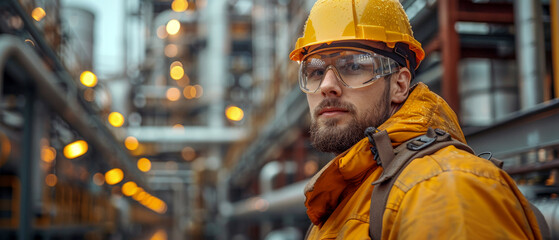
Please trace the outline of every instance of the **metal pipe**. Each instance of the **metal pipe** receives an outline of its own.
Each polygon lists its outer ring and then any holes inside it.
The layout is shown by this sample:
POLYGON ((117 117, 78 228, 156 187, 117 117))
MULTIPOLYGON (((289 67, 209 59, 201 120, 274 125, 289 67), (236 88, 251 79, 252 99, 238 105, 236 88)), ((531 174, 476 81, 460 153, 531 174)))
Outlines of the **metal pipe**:
MULTIPOLYGON (((25 97, 24 119, 23 140, 24 148, 22 154, 22 162, 19 168, 19 172, 21 184, 20 201, 19 206, 19 239, 24 240, 31 239, 33 230, 32 225, 32 192, 32 172, 33 154, 32 148, 34 147, 33 141, 34 111, 35 96, 34 89, 28 87, 24 93, 25 97)), ((4 75, 1 71, 0 75, 4 75)))
POLYGON ((520 106, 521 110, 530 108, 543 101, 543 80, 545 75, 544 42, 541 3, 539 0, 525 1, 527 0, 515 0, 514 5, 515 15, 516 37, 517 60, 519 73, 520 106))
POLYGON ((307 179, 299 182, 292 184, 274 191, 269 192, 261 195, 237 202, 232 204, 232 211, 228 217, 232 218, 257 219, 269 218, 271 216, 289 215, 298 214, 304 215, 306 211, 305 204, 304 188, 308 181, 307 179))
POLYGON ((450 107, 455 111, 457 116, 461 119, 460 108, 460 103, 458 87, 458 71, 457 67, 460 59, 460 47, 459 36, 456 31, 455 26, 458 9, 458 1, 456 0, 438 1, 440 36, 442 44, 441 50, 442 54, 443 76, 441 82, 442 94, 443 98, 447 101, 450 107))
POLYGON ((551 28, 552 52, 553 76, 554 82, 555 98, 559 98, 559 0, 551 0, 550 3, 551 28))
MULTIPOLYGON (((13 59, 17 61, 30 77, 30 82, 21 83, 27 86, 34 85, 38 97, 42 99, 48 106, 72 126, 89 143, 99 151, 104 153, 111 165, 123 168, 129 175, 135 181, 141 185, 145 185, 142 174, 135 167, 129 157, 116 143, 113 136, 101 130, 106 129, 104 125, 92 118, 78 102, 65 98, 66 94, 56 83, 55 78, 44 66, 37 55, 22 44, 20 39, 8 35, 0 36, 0 86, 4 85, 4 69, 9 59, 13 59)), ((0 87, 0 100, 2 90, 0 87)))
POLYGON ((551 239, 555 239, 559 238, 559 202, 555 199, 540 199, 531 201, 542 213, 550 229, 551 235, 551 239))
POLYGON ((263 166, 259 176, 260 182, 260 193, 263 194, 273 191, 273 180, 277 175, 281 173, 290 174, 294 174, 296 170, 296 163, 292 161, 280 162, 276 161, 272 161, 263 166))
POLYGON ((225 125, 225 121, 223 117, 224 103, 225 79, 227 79, 227 58, 229 50, 226 43, 229 39, 228 16, 227 6, 228 0, 214 0, 208 2, 208 6, 206 9, 206 14, 207 21, 200 21, 200 25, 208 24, 202 28, 208 28, 208 40, 207 57, 204 59, 206 63, 202 70, 204 74, 208 74, 202 78, 207 81, 207 85, 212 87, 204 89, 204 95, 211 99, 208 111, 208 126, 214 128, 220 128, 225 125))

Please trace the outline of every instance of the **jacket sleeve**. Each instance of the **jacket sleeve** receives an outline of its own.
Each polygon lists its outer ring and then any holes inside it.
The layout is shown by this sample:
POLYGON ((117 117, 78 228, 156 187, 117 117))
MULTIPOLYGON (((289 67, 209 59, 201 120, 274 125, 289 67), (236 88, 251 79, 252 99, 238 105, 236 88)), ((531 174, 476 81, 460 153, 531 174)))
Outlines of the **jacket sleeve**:
POLYGON ((540 238, 532 231, 525 209, 515 193, 504 179, 481 175, 474 172, 449 170, 438 173, 434 176, 420 180, 412 185, 407 185, 401 182, 394 185, 383 218, 383 225, 392 227, 383 227, 382 239, 535 239, 540 238))

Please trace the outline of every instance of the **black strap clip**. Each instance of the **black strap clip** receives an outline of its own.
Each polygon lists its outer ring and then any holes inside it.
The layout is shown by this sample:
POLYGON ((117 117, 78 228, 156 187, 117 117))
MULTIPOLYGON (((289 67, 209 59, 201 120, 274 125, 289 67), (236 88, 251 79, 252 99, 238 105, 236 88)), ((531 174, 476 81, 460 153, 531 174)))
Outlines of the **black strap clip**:
POLYGON ((436 141, 436 137, 428 137, 425 135, 423 135, 416 138, 412 141, 407 144, 407 148, 414 151, 418 151, 427 147, 434 143, 436 141))
POLYGON ((407 147, 409 150, 418 151, 423 149, 431 145, 437 141, 439 138, 439 141, 443 141, 450 140, 450 134, 449 134, 443 130, 439 129, 435 129, 429 128, 426 134, 418 137, 409 142, 408 141, 407 147))
POLYGON ((368 138, 370 143, 373 145, 370 149, 378 166, 381 166, 381 163, 378 150, 377 150, 375 142, 373 136, 375 133, 379 132, 379 130, 373 127, 369 127, 365 129, 365 134, 368 138))

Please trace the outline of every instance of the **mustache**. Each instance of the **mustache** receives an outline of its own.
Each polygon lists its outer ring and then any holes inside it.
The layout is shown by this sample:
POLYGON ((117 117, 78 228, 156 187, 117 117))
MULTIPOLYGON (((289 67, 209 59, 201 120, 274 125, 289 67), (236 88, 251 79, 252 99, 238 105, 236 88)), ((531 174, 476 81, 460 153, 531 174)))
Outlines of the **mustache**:
POLYGON ((320 102, 318 106, 314 109, 313 114, 316 118, 322 110, 323 109, 327 107, 331 107, 340 108, 347 110, 349 113, 353 114, 357 111, 356 110, 354 105, 350 103, 344 102, 336 98, 326 98, 320 102))

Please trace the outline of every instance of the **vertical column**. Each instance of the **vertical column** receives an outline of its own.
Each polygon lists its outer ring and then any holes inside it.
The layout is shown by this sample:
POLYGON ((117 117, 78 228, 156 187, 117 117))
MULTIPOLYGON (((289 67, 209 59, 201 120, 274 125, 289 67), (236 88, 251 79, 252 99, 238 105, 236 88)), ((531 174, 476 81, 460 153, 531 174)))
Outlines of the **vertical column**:
POLYGON ((34 109, 35 97, 34 90, 30 88, 27 88, 24 93, 25 97, 24 119, 23 138, 22 161, 19 168, 19 175, 21 183, 19 210, 19 240, 25 240, 32 239, 32 235, 33 231, 32 226, 32 208, 33 210, 32 201, 32 183, 33 155, 35 145, 33 139, 34 117, 34 109))
POLYGON ((519 74, 520 110, 529 108, 543 101, 543 82, 545 70, 544 47, 544 40, 542 18, 541 2, 538 0, 527 1, 523 0, 515 0, 514 5, 515 14, 517 61, 519 74))
POLYGON ((552 57, 554 86, 555 98, 559 98, 559 0, 551 0, 550 3, 551 27, 552 51, 552 57))
POLYGON ((220 128, 224 126, 224 119, 223 115, 224 107, 224 88, 227 75, 227 62, 229 58, 229 33, 227 7, 227 0, 212 0, 207 2, 207 14, 205 19, 206 21, 208 32, 207 38, 208 42, 207 56, 203 70, 207 77, 203 80, 204 84, 205 93, 210 102, 209 106, 208 125, 213 128, 220 128))
POLYGON ((273 54, 273 46, 274 40, 272 37, 272 26, 270 23, 273 13, 271 10, 269 1, 265 0, 255 0, 253 10, 253 57, 254 55, 253 65, 254 79, 258 88, 254 90, 257 94, 254 100, 254 102, 262 103, 266 97, 265 94, 259 94, 266 92, 271 81, 271 74, 273 66, 272 60, 273 54))
POLYGON ((441 45, 442 54, 443 74, 441 84, 443 98, 447 101, 450 106, 456 113, 460 120, 460 98, 458 90, 458 72, 457 68, 460 58, 460 49, 459 36, 455 29, 455 24, 458 11, 458 0, 446 0, 444 1, 438 1, 439 20, 440 34, 442 46, 441 45))

